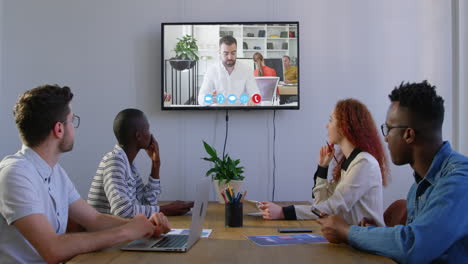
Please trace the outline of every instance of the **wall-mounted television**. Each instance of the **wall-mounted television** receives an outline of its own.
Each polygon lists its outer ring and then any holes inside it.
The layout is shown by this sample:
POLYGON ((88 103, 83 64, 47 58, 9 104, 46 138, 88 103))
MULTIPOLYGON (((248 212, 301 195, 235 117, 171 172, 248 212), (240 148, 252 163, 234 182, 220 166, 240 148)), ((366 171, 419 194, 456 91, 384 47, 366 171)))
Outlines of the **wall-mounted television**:
POLYGON ((162 60, 161 106, 162 110, 189 110, 236 109, 262 110, 267 109, 300 109, 300 85, 299 70, 300 66, 299 47, 299 22, 234 22, 204 23, 162 23, 161 27, 162 36, 161 40, 162 60))

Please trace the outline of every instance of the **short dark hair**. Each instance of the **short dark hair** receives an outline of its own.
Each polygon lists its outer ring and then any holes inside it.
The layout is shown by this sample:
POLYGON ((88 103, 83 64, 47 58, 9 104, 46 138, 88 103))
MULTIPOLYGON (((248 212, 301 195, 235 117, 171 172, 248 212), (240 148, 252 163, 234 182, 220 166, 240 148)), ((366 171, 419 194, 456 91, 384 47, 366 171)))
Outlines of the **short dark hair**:
POLYGON ((228 35, 226 36, 225 36, 221 38, 220 38, 219 42, 219 46, 221 46, 223 43, 227 45, 228 46, 233 45, 231 44, 236 44, 237 47, 237 41, 233 36, 229 35, 228 35))
POLYGON ((420 83, 406 83, 402 82, 399 87, 395 87, 389 96, 391 102, 399 102, 399 106, 406 107, 413 115, 413 122, 428 124, 428 125, 441 130, 444 118, 444 99, 436 94, 436 87, 432 85, 425 80, 420 83))
POLYGON ((57 85, 42 85, 23 93, 19 98, 14 107, 13 112, 16 123, 21 137, 25 145, 32 147, 38 146, 40 144, 46 139, 57 122, 65 122, 67 116, 70 112, 69 104, 73 97, 73 94, 68 86, 61 87, 57 85))
POLYGON ((135 133, 143 128, 142 125, 141 119, 146 118, 144 114, 141 110, 135 109, 129 109, 131 108, 122 110, 118 113, 114 120, 113 127, 114 133, 119 144, 124 146, 128 144, 133 142, 135 133))

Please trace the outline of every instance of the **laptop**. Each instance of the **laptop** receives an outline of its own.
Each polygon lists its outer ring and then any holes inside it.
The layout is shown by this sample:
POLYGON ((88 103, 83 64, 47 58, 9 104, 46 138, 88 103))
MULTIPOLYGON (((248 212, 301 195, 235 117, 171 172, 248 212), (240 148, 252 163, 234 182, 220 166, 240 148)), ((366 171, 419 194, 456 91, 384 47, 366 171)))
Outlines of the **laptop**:
POLYGON ((192 212, 192 218, 189 235, 164 235, 159 238, 145 238, 133 241, 122 247, 121 250, 142 251, 152 251, 175 252, 186 252, 200 239, 202 232, 202 227, 208 205, 208 201, 210 190, 210 179, 204 179, 197 185, 196 194, 196 198, 192 212))
POLYGON ((261 103, 263 105, 274 105, 275 100, 276 96, 276 92, 280 77, 270 77, 263 76, 261 77, 255 77, 256 82, 260 92, 261 98, 262 96, 261 103))

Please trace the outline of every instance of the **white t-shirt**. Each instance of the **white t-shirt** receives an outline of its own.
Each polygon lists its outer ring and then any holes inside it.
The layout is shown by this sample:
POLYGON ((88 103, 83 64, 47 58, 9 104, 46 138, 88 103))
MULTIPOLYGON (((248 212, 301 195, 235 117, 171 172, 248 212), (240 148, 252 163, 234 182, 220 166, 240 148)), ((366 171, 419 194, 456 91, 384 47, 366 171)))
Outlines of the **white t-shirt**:
POLYGON ((23 217, 33 214, 42 214, 47 217, 50 224, 57 234, 64 234, 67 226, 69 205, 78 200, 80 196, 63 168, 57 163, 52 169, 35 151, 28 147, 23 146, 21 150, 15 154, 5 157, 0 163, 0 263, 44 263, 44 261, 34 248, 11 223, 23 217))
POLYGON ((218 96, 219 94, 223 94, 225 99, 223 105, 241 105, 240 98, 241 94, 247 94, 250 99, 253 94, 260 93, 256 83, 253 72, 241 63, 237 62, 236 63, 233 70, 230 75, 223 64, 220 62, 208 69, 204 77, 203 83, 198 94, 198 101, 200 105, 211 105, 205 102, 205 95, 211 94, 216 90, 218 96), (235 103, 229 103, 228 96, 232 94, 237 98, 235 103))

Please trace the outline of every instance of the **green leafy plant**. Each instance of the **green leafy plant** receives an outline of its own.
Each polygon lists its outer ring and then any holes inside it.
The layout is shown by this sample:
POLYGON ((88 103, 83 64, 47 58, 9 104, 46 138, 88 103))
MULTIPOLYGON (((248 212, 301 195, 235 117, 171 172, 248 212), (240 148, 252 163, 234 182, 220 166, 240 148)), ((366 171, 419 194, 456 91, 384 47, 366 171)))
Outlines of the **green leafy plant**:
POLYGON ((209 156, 202 159, 212 162, 215 166, 206 172, 206 176, 212 176, 212 179, 217 180, 221 183, 223 181, 228 184, 231 180, 243 180, 244 176, 242 175, 244 171, 244 167, 238 167, 239 163, 240 163, 240 159, 234 160, 226 153, 222 159, 218 157, 216 150, 203 140, 204 147, 209 156))
POLYGON ((186 35, 181 38, 177 38, 178 42, 174 50, 176 53, 176 57, 177 59, 181 59, 197 61, 199 60, 199 58, 197 54, 198 52, 197 40, 190 35, 186 35))

